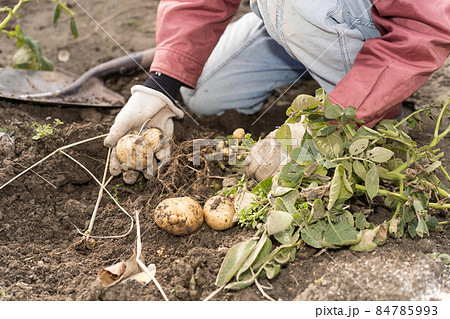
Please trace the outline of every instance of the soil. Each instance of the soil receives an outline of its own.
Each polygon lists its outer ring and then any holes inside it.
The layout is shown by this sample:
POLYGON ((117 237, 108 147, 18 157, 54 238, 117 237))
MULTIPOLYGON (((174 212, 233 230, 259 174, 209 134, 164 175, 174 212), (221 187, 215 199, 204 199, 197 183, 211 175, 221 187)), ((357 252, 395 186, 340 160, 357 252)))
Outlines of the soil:
MULTIPOLYGON (((103 288, 96 279, 100 270, 132 255, 135 238, 135 229, 127 236, 116 239, 97 239, 93 250, 86 249, 80 242, 81 237, 76 228, 86 229, 96 202, 99 188, 95 181, 76 163, 59 153, 44 162, 0 191, 0 300, 163 300, 153 283, 146 286, 130 283, 103 288)), ((191 236, 176 237, 157 227, 151 213, 161 199, 179 196, 190 196, 202 204, 212 195, 228 172, 208 163, 194 167, 190 160, 193 139, 231 134, 234 128, 242 127, 255 136, 263 136, 284 122, 286 108, 298 93, 312 94, 319 85, 311 80, 294 85, 284 96, 285 87, 274 92, 261 112, 253 116, 244 116, 232 111, 220 116, 195 118, 199 125, 188 117, 176 122, 172 164, 161 168, 157 179, 149 181, 143 179, 133 186, 125 186, 120 177, 114 178, 107 188, 128 212, 140 211, 143 251, 146 263, 156 265, 156 277, 170 300, 202 300, 215 290, 214 281, 227 249, 253 234, 253 230, 236 226, 226 231, 214 231, 205 224, 191 236), (257 125, 251 125, 265 111, 257 125), (269 107, 281 95, 280 99, 273 107, 269 107)), ((297 252, 295 262, 284 268, 274 280, 262 284, 274 287, 266 293, 279 300, 450 300, 450 269, 429 257, 429 253, 450 253, 450 230, 445 226, 442 231, 434 232, 422 239, 389 239, 385 245, 370 253, 359 253, 346 250, 332 250, 322 253, 315 249, 302 246, 297 252)), ((59 147, 107 133, 119 109, 103 109, 39 106, 27 103, 0 102, 0 128, 14 134, 14 149, 4 147, 0 153, 0 186, 59 147), (33 140, 32 123, 50 123, 57 118, 64 122, 55 135, 33 140)), ((67 16, 62 16, 55 29, 51 25, 54 3, 25 3, 18 20, 27 33, 40 40, 44 54, 54 61, 57 69, 80 74, 97 64, 122 55, 123 51, 102 31, 95 29, 96 25, 79 7, 72 5, 72 9, 76 12, 80 39, 71 39, 67 16), (65 49, 71 53, 67 63, 57 61, 58 51, 65 49)), ((78 1, 129 52, 146 49, 155 45, 155 14, 158 1, 98 1, 78 1)), ((434 75, 421 90, 406 101, 407 112, 431 103, 438 103, 447 97, 450 80, 450 61, 434 75)), ((99 208, 93 234, 97 236, 119 235, 128 232, 131 220, 105 195, 99 208)), ((107 155, 101 138, 66 150, 98 178, 102 176, 107 155)), ((108 78, 105 85, 128 97, 130 86, 143 82, 147 75, 141 73, 108 78)), ((239 291, 220 291, 214 300, 265 300, 255 286, 239 291)), ((11 67, 15 41, 2 38, 0 52, 0 67, 11 67)), ((420 142, 426 141, 433 133, 431 124, 426 124, 423 132, 411 134, 420 142)), ((389 218, 390 212, 380 205, 373 216, 379 221, 389 218)), ((442 150, 450 153, 450 139, 446 138, 440 145, 442 150)), ((248 3, 243 1, 238 17, 249 10, 248 3)), ((438 216, 439 220, 447 220, 446 214, 438 216)), ((0 1, 11 6, 16 1, 0 1)))

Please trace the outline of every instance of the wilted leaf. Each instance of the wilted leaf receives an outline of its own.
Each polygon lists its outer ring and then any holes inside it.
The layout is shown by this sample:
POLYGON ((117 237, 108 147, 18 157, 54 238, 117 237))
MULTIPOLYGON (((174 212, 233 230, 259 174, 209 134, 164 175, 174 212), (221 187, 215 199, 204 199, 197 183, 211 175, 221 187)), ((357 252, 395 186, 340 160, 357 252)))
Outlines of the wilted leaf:
POLYGON ((387 237, 387 222, 385 221, 374 229, 375 233, 375 235, 374 242, 379 246, 383 245, 386 243, 387 237))
POLYGON ((364 251, 369 252, 374 250, 377 248, 377 244, 373 242, 375 235, 373 230, 372 230, 367 229, 362 231, 362 234, 361 239, 359 243, 350 247, 351 250, 358 251, 364 251))
POLYGON ((284 247, 286 248, 282 248, 279 253, 274 256, 274 260, 281 265, 288 263, 293 262, 295 258, 296 248, 294 247, 284 247))
POLYGON ((279 273, 281 266, 277 263, 274 261, 267 263, 264 267, 265 272, 268 279, 272 279, 279 273))
POLYGON ((293 220, 293 217, 289 213, 281 211, 271 211, 267 217, 266 228, 267 226, 267 232, 269 236, 283 231, 288 228, 291 224, 293 220))
POLYGON ((266 243, 270 242, 270 248, 272 247, 271 242, 269 238, 267 237, 266 232, 263 232, 263 233, 257 244, 251 253, 242 265, 238 271, 236 275, 236 278, 239 282, 241 274, 248 270, 252 264, 253 264, 265 245, 266 245, 266 243))
POLYGON ((361 153, 366 150, 369 144, 369 140, 365 138, 361 138, 363 139, 359 139, 353 142, 350 147, 349 150, 350 155, 354 156, 361 153))
POLYGON ((256 245, 256 240, 251 239, 246 241, 238 243, 229 250, 226 255, 224 259, 218 274, 216 280, 215 284, 220 287, 223 286, 231 280, 231 279, 241 267, 256 245))
POLYGON ((398 229, 398 225, 400 222, 400 220, 398 219, 392 219, 389 225, 389 234, 393 235, 398 238, 397 233, 398 229))
POLYGON ((291 242, 292 236, 294 232, 294 228, 291 224, 291 226, 284 230, 284 231, 274 234, 274 238, 279 242, 282 244, 290 244, 291 242))
POLYGON ((365 181, 365 185, 367 192, 368 195, 371 200, 378 194, 379 188, 379 177, 377 167, 374 165, 367 173, 365 181))
POLYGON ((426 223, 422 217, 418 217, 418 221, 417 225, 416 230, 417 235, 421 237, 422 238, 424 234, 424 233, 428 235, 429 235, 429 231, 426 223))
POLYGON ((353 191, 348 181, 347 180, 345 171, 343 166, 340 163, 336 168, 331 184, 329 199, 329 202, 327 208, 329 210, 331 210, 337 201, 344 201, 352 197, 353 191))
POLYGON ((394 154, 394 152, 388 149, 381 147, 374 147, 372 150, 368 151, 367 155, 369 160, 380 163, 384 163, 388 161, 394 154))
POLYGON ((103 269, 98 273, 98 278, 101 283, 104 287, 109 287, 114 285, 118 283, 124 279, 135 274, 139 271, 139 266, 134 256, 132 258, 126 261, 122 261, 118 263, 103 269))
POLYGON ((253 284, 255 280, 255 278, 256 277, 252 276, 250 278, 240 281, 233 282, 226 285, 225 288, 225 289, 230 290, 238 290, 243 289, 253 284))

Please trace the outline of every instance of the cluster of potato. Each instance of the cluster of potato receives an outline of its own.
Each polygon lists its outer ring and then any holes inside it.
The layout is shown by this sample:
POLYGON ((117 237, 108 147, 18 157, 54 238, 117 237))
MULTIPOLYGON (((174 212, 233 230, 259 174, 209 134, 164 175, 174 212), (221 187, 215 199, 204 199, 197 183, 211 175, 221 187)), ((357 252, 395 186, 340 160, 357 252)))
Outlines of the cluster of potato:
POLYGON ((154 212, 154 217, 157 225, 172 234, 180 236, 191 234, 201 227, 204 221, 214 230, 225 230, 231 228, 234 224, 233 220, 235 213, 234 204, 229 198, 222 196, 212 196, 205 204, 203 208, 198 202, 189 197, 180 197, 167 199, 158 204, 154 212))
MULTIPOLYGON (((225 230, 231 228, 234 223, 235 210, 233 201, 224 196, 213 196, 205 204, 203 208, 194 200, 188 197, 182 197, 166 199, 159 203, 154 212, 154 217, 157 225, 172 234, 181 236, 191 234, 195 232, 202 225, 204 221, 214 230, 225 230)), ((116 148, 116 153, 119 161, 129 169, 138 170, 144 170, 148 164, 147 161, 148 154, 153 155, 161 146, 161 141, 163 137, 162 132, 155 128, 144 130, 141 134, 129 134, 120 139, 116 148)), ((244 137, 245 133, 244 129, 238 128, 233 133, 233 139, 240 140, 244 137)), ((225 144, 218 147, 225 156, 230 156, 231 150, 225 144)))

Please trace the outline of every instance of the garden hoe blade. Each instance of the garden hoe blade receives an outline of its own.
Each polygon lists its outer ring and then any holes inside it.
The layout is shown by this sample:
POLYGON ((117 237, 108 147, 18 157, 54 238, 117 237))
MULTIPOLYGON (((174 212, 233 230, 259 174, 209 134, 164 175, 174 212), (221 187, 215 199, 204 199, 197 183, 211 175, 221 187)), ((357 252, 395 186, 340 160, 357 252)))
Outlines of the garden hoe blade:
POLYGON ((124 56, 101 64, 89 70, 81 76, 77 78, 69 74, 57 71, 52 72, 48 71, 38 71, 0 68, 0 99, 16 101, 24 101, 42 104, 49 104, 83 106, 102 107, 122 107, 125 103, 125 98, 119 94, 105 87, 101 78, 105 77, 112 74, 121 74, 142 68, 147 69, 153 60, 155 49, 153 48, 148 50, 135 53, 129 56, 124 56))

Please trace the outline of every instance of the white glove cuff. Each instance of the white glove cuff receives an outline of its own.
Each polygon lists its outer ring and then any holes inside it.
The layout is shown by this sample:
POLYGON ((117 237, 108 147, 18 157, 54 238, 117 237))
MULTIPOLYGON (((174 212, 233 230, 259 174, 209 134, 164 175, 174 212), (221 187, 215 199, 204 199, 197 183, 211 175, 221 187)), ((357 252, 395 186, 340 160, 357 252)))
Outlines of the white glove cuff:
POLYGON ((173 113, 175 114, 176 118, 183 119, 184 115, 183 111, 174 105, 172 101, 164 94, 153 89, 147 87, 143 85, 134 85, 131 89, 131 94, 133 94, 136 92, 141 92, 149 95, 157 97, 164 101, 173 113))

